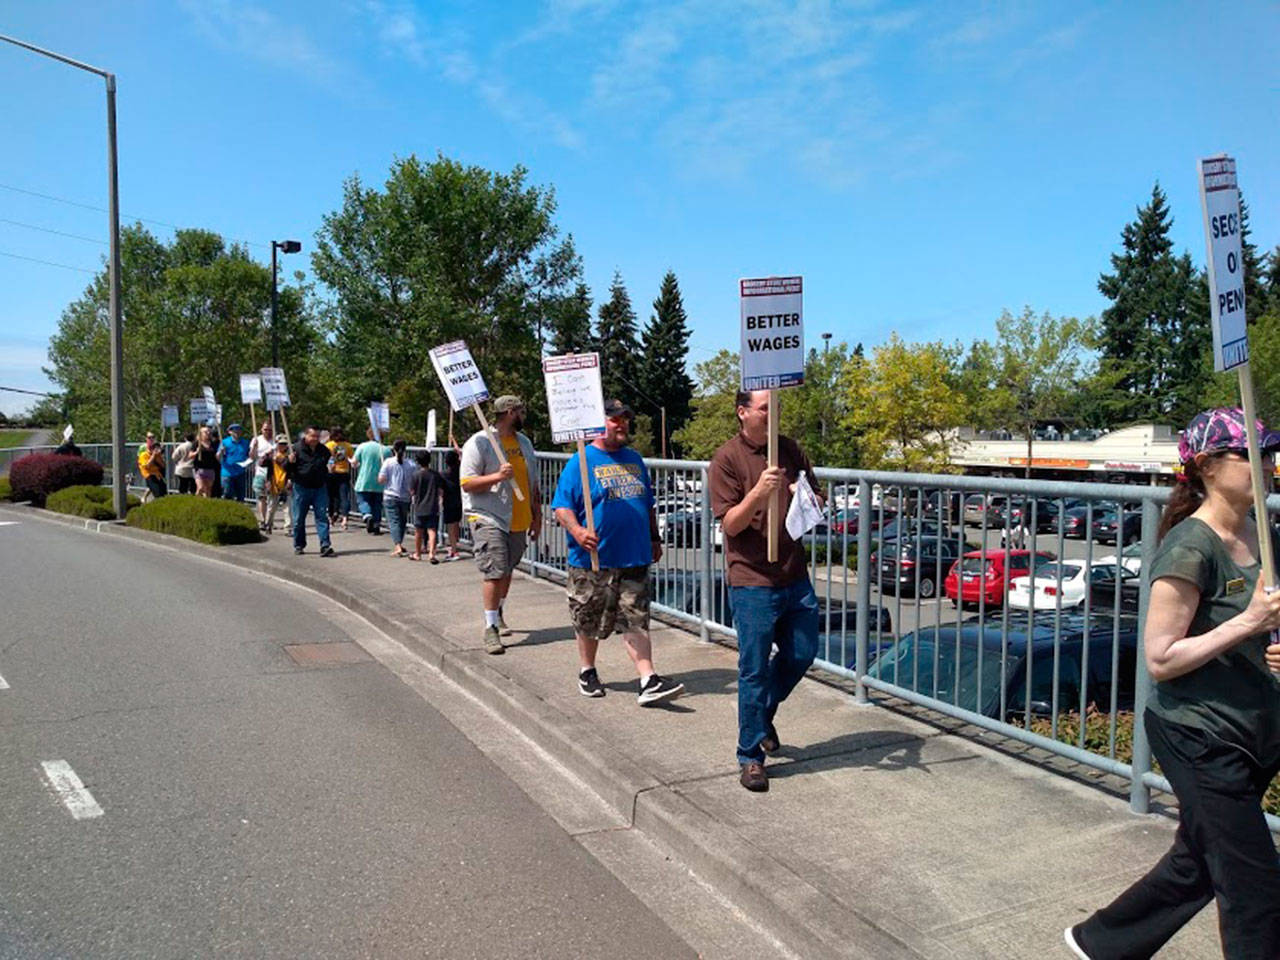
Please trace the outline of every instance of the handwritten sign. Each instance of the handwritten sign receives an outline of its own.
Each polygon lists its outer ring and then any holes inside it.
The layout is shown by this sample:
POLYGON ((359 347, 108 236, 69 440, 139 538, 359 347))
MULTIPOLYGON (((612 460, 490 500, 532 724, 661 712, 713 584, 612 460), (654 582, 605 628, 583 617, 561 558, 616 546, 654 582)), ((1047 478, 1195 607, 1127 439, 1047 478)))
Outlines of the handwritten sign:
POLYGON ((266 406, 268 410, 279 410, 283 406, 291 406, 284 369, 280 368, 261 368, 260 373, 263 388, 266 399, 266 406))
POLYGON ((1249 361, 1249 349, 1246 322, 1240 203, 1235 160, 1224 155, 1198 161, 1200 191, 1208 251, 1207 258, 1215 371, 1231 370, 1249 361))
POLYGON ((208 403, 213 405, 216 401, 214 391, 210 386, 202 386, 202 391, 203 399, 208 403))
POLYGON ((239 375, 241 402, 248 405, 262 403, 262 385, 260 375, 256 373, 248 373, 239 375))
POLYGON ((367 409, 370 425, 378 440, 390 430, 389 406, 385 403, 375 401, 370 403, 367 409))
POLYGON ((554 443, 569 443, 579 440, 590 440, 604 435, 606 431, 599 359, 598 353, 585 353, 543 358, 543 368, 552 434, 554 443))
POLYGON ((161 424, 162 428, 175 427, 179 426, 179 413, 177 405, 162 405, 162 409, 161 424))
POLYGON ((741 344, 741 386, 743 390, 759 390, 802 385, 804 378, 803 312, 802 277, 770 277, 740 280, 741 344))
POLYGON ((458 340, 438 346, 430 351, 431 360, 449 399, 453 410, 458 411, 488 401, 489 394, 479 370, 472 357, 465 341, 458 340))

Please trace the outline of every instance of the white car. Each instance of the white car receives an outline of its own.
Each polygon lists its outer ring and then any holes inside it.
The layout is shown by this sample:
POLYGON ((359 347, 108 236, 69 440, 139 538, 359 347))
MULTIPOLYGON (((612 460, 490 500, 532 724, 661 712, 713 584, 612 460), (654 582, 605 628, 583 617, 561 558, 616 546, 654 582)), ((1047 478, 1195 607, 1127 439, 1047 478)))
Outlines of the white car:
POLYGON ((1034 581, 1026 575, 1012 579, 1008 597, 1008 606, 1013 609, 1032 609, 1032 592, 1034 591, 1034 609, 1076 608, 1083 605, 1091 582, 1115 580, 1115 561, 1113 557, 1109 563, 1095 561, 1091 566, 1082 561, 1061 561, 1045 564, 1038 569, 1034 581))
MULTIPOLYGON (((1119 561, 1124 568, 1132 573, 1137 574, 1141 573, 1142 561, 1142 543, 1138 542, 1123 548, 1119 555, 1119 561)), ((1113 554, 1094 560, 1095 566, 1106 567, 1113 567, 1117 561, 1117 555, 1113 554)))

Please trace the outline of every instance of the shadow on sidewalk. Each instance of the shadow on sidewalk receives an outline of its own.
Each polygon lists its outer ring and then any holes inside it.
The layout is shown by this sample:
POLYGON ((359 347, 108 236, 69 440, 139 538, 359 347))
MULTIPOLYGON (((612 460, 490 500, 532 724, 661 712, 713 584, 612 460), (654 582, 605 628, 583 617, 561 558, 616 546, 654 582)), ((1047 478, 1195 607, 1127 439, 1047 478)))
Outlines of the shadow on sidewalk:
POLYGON ((922 760, 922 749, 929 738, 905 735, 899 731, 875 730, 847 734, 803 747, 784 745, 768 767, 770 777, 778 778, 844 768, 858 768, 888 771, 918 769, 928 772, 930 766, 977 758, 968 756, 927 761, 922 760), (778 764, 778 757, 787 762, 778 764))
MULTIPOLYGON (((573 626, 559 626, 557 627, 541 628, 528 631, 524 636, 517 639, 513 638, 507 645, 515 648, 575 640, 573 626)), ((516 634, 518 635, 525 632, 517 629, 516 634)))

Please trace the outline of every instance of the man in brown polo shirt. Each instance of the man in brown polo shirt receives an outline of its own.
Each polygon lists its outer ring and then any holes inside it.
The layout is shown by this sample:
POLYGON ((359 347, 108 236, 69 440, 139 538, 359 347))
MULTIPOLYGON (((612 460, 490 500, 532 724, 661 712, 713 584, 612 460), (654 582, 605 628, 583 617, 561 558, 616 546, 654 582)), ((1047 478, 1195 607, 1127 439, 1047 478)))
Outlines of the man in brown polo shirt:
POLYGON ((767 468, 768 391, 739 391, 735 405, 740 431, 716 451, 710 465, 709 480, 712 511, 722 525, 731 603, 739 650, 739 733, 737 753, 743 787, 759 793, 769 789, 763 758, 781 745, 773 721, 779 704, 787 697, 814 660, 818 645, 819 612, 817 599, 809 579, 803 547, 786 532, 785 517, 800 470, 804 470, 812 482, 812 466, 795 441, 779 435, 777 468, 767 468), (769 564, 767 557, 768 503, 774 491, 781 491, 776 515, 778 562, 769 564), (778 653, 770 659, 772 644, 777 643, 778 653))

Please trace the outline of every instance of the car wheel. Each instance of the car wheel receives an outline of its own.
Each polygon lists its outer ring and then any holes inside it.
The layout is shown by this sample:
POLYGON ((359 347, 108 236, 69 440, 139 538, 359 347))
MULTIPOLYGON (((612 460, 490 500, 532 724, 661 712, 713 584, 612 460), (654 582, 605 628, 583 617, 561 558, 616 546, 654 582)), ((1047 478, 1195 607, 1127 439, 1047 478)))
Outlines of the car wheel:
POLYGON ((934 582, 932 578, 924 578, 920 580, 918 587, 918 596, 923 599, 932 599, 936 592, 934 582))

